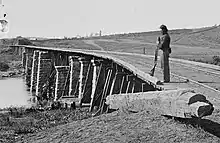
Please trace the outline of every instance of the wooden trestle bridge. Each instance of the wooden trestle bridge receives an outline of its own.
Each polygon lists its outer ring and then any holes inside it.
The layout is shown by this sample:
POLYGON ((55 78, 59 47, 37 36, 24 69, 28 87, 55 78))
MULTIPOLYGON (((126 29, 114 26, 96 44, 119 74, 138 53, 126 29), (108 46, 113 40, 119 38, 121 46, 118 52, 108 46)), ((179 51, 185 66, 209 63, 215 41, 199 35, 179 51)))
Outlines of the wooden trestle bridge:
POLYGON ((22 60, 25 71, 25 77, 27 85, 30 87, 30 91, 34 93, 38 99, 44 98, 49 99, 55 102, 59 102, 66 106, 71 106, 75 104, 77 106, 88 106, 93 113, 95 107, 96 109, 95 115, 108 111, 108 109, 118 109, 122 108, 128 111, 138 112, 147 108, 151 108, 155 109, 162 114, 179 117, 186 118, 194 116, 201 117, 211 114, 214 108, 204 95, 196 93, 196 92, 190 89, 182 89, 175 86, 158 84, 161 82, 157 78, 150 76, 146 71, 145 67, 138 66, 131 62, 135 59, 135 54, 129 53, 122 53, 93 50, 88 50, 65 48, 60 48, 42 47, 18 45, 16 46, 12 46, 18 54, 22 54, 22 60))

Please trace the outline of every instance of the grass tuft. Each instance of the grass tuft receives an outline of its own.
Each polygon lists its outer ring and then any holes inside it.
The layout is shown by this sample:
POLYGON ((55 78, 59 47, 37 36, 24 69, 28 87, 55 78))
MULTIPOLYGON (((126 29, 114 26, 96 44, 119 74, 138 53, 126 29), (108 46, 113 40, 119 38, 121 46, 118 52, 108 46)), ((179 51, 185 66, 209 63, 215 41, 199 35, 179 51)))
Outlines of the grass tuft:
POLYGON ((0 113, 0 139, 5 140, 3 141, 7 142, 11 141, 14 142, 16 138, 21 137, 26 134, 38 132, 52 127, 69 123, 73 121, 86 119, 91 117, 93 115, 89 112, 89 108, 77 108, 76 110, 66 109, 51 110, 45 111, 40 111, 33 109, 26 109, 23 107, 18 108, 12 107, 8 108, 8 112, 4 113, 0 113))

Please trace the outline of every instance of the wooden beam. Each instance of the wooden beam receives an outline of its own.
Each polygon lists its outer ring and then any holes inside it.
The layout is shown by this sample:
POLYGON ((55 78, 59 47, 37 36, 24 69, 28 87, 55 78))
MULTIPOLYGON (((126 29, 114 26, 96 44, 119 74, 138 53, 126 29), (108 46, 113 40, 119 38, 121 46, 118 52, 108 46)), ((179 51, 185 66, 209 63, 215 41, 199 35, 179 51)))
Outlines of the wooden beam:
POLYGON ((90 68, 91 66, 91 59, 86 57, 80 57, 79 60, 80 64, 80 68, 79 81, 79 96, 80 102, 79 104, 81 105, 84 92, 86 83, 87 76, 90 68))
POLYGON ((76 96, 76 92, 78 95, 77 90, 78 92, 77 86, 79 75, 79 70, 80 64, 78 60, 79 56, 71 56, 69 57, 70 63, 70 76, 69 91, 69 96, 76 96))
POLYGON ((86 75, 83 88, 82 99, 82 103, 90 103, 91 100, 92 88, 93 72, 93 68, 92 63, 89 63, 88 69, 86 75))
POLYGON ((98 66, 96 70, 98 71, 97 79, 94 91, 93 91, 94 96, 92 102, 90 103, 91 107, 90 109, 92 110, 94 106, 96 106, 101 107, 102 101, 106 96, 107 95, 110 93, 110 89, 109 82, 112 82, 113 78, 113 76, 112 78, 109 72, 108 72, 112 66, 112 62, 108 60, 104 61, 102 61, 99 66, 98 66))
POLYGON ((103 73, 102 66, 103 68, 103 64, 100 62, 98 62, 92 61, 94 67, 93 76, 92 92, 91 96, 90 109, 89 108, 90 112, 93 110, 95 103, 95 99, 97 99, 101 91, 102 87, 100 89, 100 85, 104 85, 100 82, 102 82, 100 76, 101 78, 101 73, 103 73))
POLYGON ((193 91, 194 90, 185 89, 181 89, 179 90, 159 91, 155 91, 135 93, 116 95, 111 95, 106 98, 106 104, 110 106, 108 107, 111 109, 119 109, 126 112, 139 112, 145 110, 152 110, 159 113, 159 114, 177 117, 185 118, 198 117, 200 118, 206 116, 211 115, 214 109, 213 105, 208 101, 204 95, 198 94, 193 91))
POLYGON ((112 72, 112 69, 109 69, 107 72, 107 76, 106 77, 104 86, 101 97, 99 105, 100 112, 102 115, 103 112, 105 100, 107 95, 107 91, 108 89, 111 76, 112 72))
POLYGON ((37 80, 36 87, 36 94, 37 96, 41 96, 42 88, 43 86, 47 81, 50 75, 51 69, 52 71, 52 66, 50 56, 49 58, 48 52, 40 51, 38 57, 37 71, 37 75, 36 80, 37 80))
POLYGON ((65 92, 65 84, 67 80, 69 73, 69 66, 55 66, 56 72, 56 77, 55 90, 55 94, 54 101, 59 100, 63 95, 64 90, 65 92))
POLYGON ((30 91, 32 92, 36 90, 37 78, 38 69, 39 55, 40 52, 37 50, 35 50, 34 53, 32 63, 32 67, 31 78, 31 82, 30 91))
POLYGON ((100 62, 94 59, 91 60, 91 61, 93 68, 92 84, 91 99, 90 103, 90 107, 89 111, 91 112, 93 109, 93 104, 95 93, 96 88, 97 84, 97 75, 98 77, 97 67, 100 66, 100 62))

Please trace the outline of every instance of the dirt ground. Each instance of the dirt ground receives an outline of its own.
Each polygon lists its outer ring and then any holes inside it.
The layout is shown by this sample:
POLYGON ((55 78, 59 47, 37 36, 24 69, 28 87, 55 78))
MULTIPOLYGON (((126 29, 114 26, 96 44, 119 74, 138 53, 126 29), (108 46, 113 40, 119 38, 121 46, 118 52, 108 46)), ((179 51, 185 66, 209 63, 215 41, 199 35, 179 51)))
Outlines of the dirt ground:
MULTIPOLYGON (((136 113, 129 113, 125 114, 118 111, 109 114, 105 114, 97 117, 91 118, 85 120, 75 121, 71 123, 53 128, 34 134, 27 135, 23 139, 17 142, 39 143, 42 142, 54 142, 52 143, 61 142, 86 143, 137 143, 156 142, 160 143, 177 142, 197 143, 206 142, 206 143, 213 142, 220 142, 220 133, 216 136, 204 131, 202 128, 194 124, 190 124, 189 120, 179 120, 166 117, 157 114, 152 110, 136 113)), ((210 122, 210 126, 217 124, 210 122)), ((219 123, 217 127, 220 127, 219 123)))

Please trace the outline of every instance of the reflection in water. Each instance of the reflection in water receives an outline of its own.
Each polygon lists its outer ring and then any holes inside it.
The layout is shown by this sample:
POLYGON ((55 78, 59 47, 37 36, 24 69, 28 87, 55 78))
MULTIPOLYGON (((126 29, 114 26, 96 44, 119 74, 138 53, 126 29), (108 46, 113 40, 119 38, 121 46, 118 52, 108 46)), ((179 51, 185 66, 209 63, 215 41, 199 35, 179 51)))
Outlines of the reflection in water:
POLYGON ((30 93, 27 88, 25 84, 25 80, 21 78, 7 78, 9 79, 0 80, 0 108, 3 108, 13 106, 25 106, 27 107, 33 105, 35 102, 36 104, 36 99, 30 93))

